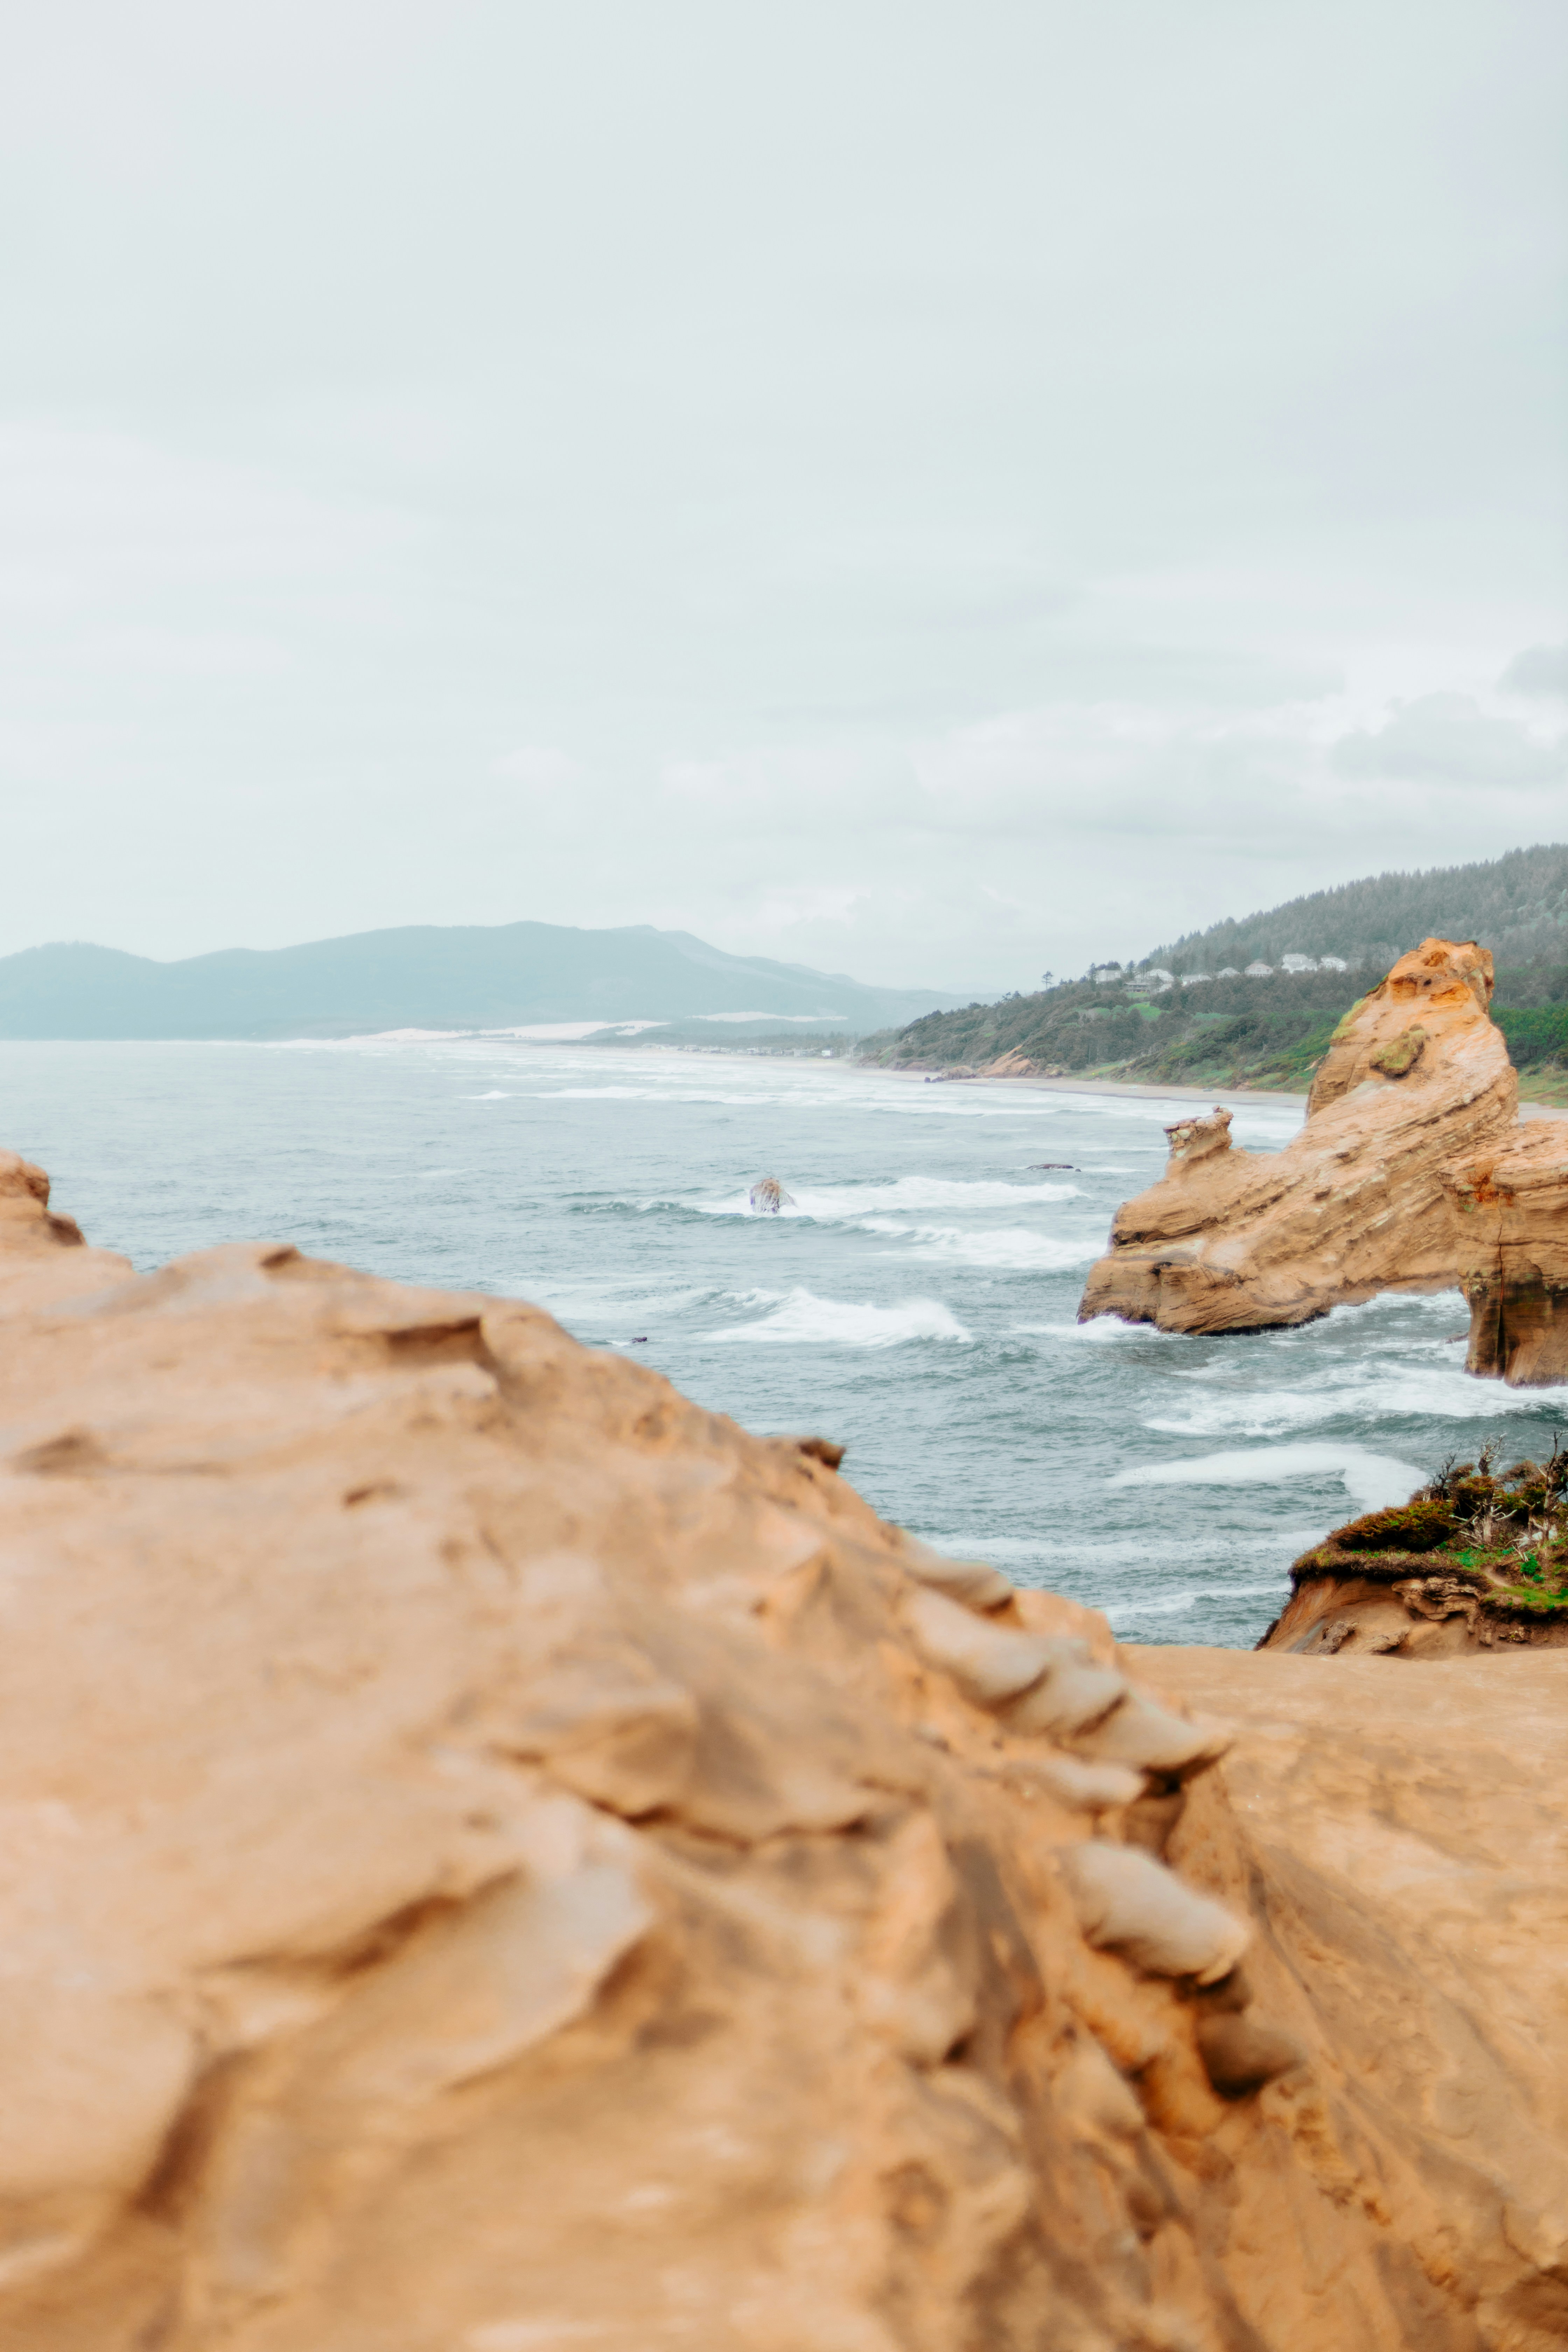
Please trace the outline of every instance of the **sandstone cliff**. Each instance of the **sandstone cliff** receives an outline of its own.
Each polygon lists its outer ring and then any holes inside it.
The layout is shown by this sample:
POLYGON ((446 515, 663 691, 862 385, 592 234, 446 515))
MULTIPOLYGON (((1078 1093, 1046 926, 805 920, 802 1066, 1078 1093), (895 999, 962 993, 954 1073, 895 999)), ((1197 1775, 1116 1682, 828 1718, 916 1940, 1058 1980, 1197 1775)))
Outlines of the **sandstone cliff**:
POLYGON ((1170 1162, 1163 1181, 1117 1211, 1110 1252, 1090 1269, 1079 1318, 1109 1314, 1170 1330, 1207 1333, 1295 1324, 1386 1289, 1436 1290, 1458 1281, 1458 1245, 1441 1175, 1444 1164, 1503 1137, 1517 1115, 1517 1082, 1502 1036, 1489 1018, 1491 958, 1473 945, 1432 940, 1396 962, 1381 985, 1346 1015, 1313 1084, 1304 1129, 1281 1153, 1261 1157, 1232 1148, 1226 1112, 1172 1126, 1170 1162))
POLYGON ((1444 1168, 1459 1278, 1472 1311, 1467 1370, 1523 1387, 1568 1381, 1568 1121, 1552 1119, 1505 1134, 1483 1150, 1444 1168))
POLYGON ((1206 1671, 1118 1655, 1100 1619, 926 1549, 875 1519, 816 1441, 757 1440, 518 1303, 394 1286, 265 1243, 207 1251, 142 1277, 51 1215, 40 1172, 0 1158, 0 1511, 6 1566, 0 1797, 6 1995, 0 2019, 0 2347, 28 2352, 1546 2352, 1568 2324, 1560 2103, 1566 2018, 1531 1973, 1563 1926, 1561 1706, 1490 1780, 1466 1768, 1496 1735, 1496 1696, 1454 1681, 1435 1742, 1415 1719, 1348 1754, 1342 1662, 1222 1657, 1208 1672, 1241 1742, 1183 1708, 1206 1671), (1530 1860, 1522 1874, 1480 1867, 1493 1832, 1530 1860))

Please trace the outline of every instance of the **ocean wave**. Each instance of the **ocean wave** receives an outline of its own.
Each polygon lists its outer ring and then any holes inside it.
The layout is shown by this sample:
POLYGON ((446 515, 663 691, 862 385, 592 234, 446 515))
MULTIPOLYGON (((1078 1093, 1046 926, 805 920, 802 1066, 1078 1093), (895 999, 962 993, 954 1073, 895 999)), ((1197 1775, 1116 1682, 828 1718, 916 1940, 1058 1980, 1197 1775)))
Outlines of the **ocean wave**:
POLYGON ((1096 1344, 1134 1340, 1172 1341, 1187 1336, 1163 1331, 1153 1325, 1126 1323, 1113 1317, 1102 1316, 1085 1323, 1071 1322, 1020 1323, 1008 1326, 1009 1332, 1022 1336, 1047 1336, 1068 1340, 1096 1344))
MULTIPOLYGON (((964 1534, 928 1536, 936 1549, 962 1558, 980 1559, 1005 1568, 1010 1560, 1077 1569, 1119 1570, 1131 1567, 1147 1574, 1152 1551, 1146 1528, 1133 1534, 1105 1541, 1031 1538, 995 1538, 977 1539, 964 1534)), ((1293 1543, 1297 1552, 1315 1538, 1316 1522, 1295 1528, 1279 1525, 1250 1536, 1204 1532, 1184 1537, 1163 1537, 1158 1549, 1161 1570, 1178 1561, 1192 1573, 1218 1575, 1232 1560, 1249 1556, 1278 1560, 1293 1543)))
MULTIPOLYGON (((815 1186, 794 1184, 786 1175, 780 1179, 793 1198, 783 1211, 760 1213, 810 1218, 816 1222, 864 1222, 879 1213, 945 1209, 1016 1208, 1080 1197, 1081 1188, 1069 1183, 1017 1184, 1000 1180, 953 1180, 907 1175, 887 1182, 815 1186)), ((726 1194, 638 1202, 638 1207, 682 1207, 722 1216, 757 1214, 750 1207, 749 1187, 726 1194)))
MULTIPOLYGON (((941 1301, 928 1298, 907 1299, 889 1306, 845 1302, 821 1297, 799 1286, 784 1296, 770 1313, 759 1320, 707 1334, 711 1341, 842 1346, 879 1349, 913 1340, 929 1339, 970 1344, 971 1334, 941 1301)), ((776 1297, 776 1294, 751 1294, 756 1300, 776 1297)))
MULTIPOLYGON (((910 1229, 910 1246, 887 1255, 931 1263, 956 1264, 985 1268, 1033 1271, 1058 1271, 1088 1264, 1100 1254, 1100 1241, 1062 1239, 1014 1227, 976 1231, 947 1227, 922 1226, 910 1229)), ((867 1221, 873 1231, 876 1221, 867 1221)))
POLYGON ((1227 1391, 1194 1398, 1180 1414, 1148 1418, 1142 1425, 1162 1433, 1187 1437, 1218 1436, 1270 1437, 1347 1419, 1363 1426, 1372 1422, 1420 1420, 1458 1421, 1509 1417, 1533 1411, 1561 1415, 1568 1402, 1568 1385, 1525 1391, 1477 1381, 1458 1366, 1412 1363, 1401 1374, 1384 1368, 1370 1381, 1337 1366, 1323 1374, 1321 1387, 1237 1394, 1227 1391))
POLYGON ((1101 1611, 1114 1632, 1130 1623, 1147 1619, 1163 1619, 1188 1612, 1196 1606, 1236 1600, 1268 1597, 1283 1598, 1291 1591, 1289 1577, 1281 1576, 1265 1582, 1226 1583, 1215 1580, 1163 1593, 1100 1603, 1101 1611))
POLYGON ((1297 1477, 1338 1477, 1346 1491, 1365 1511, 1405 1504, 1430 1473, 1396 1458, 1355 1446, 1320 1443, 1223 1452, 1199 1457, 1133 1465, 1117 1474, 1108 1482, 1113 1489, 1136 1486, 1272 1485, 1297 1477))

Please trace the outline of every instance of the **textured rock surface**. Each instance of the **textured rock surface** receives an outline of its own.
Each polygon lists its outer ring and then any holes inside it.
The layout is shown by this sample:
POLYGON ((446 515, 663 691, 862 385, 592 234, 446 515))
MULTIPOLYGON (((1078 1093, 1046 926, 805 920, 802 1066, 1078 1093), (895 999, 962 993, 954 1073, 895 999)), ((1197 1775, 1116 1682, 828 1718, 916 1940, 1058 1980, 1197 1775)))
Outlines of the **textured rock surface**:
MULTIPOLYGON (((1447 1985, 1480 1960, 1477 1906, 1505 1888, 1421 1844, 1387 1919, 1363 1886, 1349 1912, 1302 1908, 1292 1788, 1217 1770, 1226 1735, 1129 1678, 1100 1619, 900 1538, 800 1441, 754 1439, 519 1304, 393 1286, 262 1244, 206 1252, 142 1278, 50 1216, 43 1178, 5 1161, 0 1181, 0 1527, 4 1535, 0 1843, 5 1994, 0 2014, 0 2344, 6 2352, 1535 2352, 1553 2263, 1548 2065, 1562 2004, 1528 2037, 1512 1993, 1472 2095, 1447 1985), (1395 2047, 1408 2084, 1435 2054, 1450 2131, 1521 2066, 1521 2154, 1481 2143, 1447 2178, 1369 2123, 1357 1989, 1367 1968, 1402 1982, 1435 1958, 1395 2047), (1239 1957, 1261 1905, 1260 2000, 1239 1957)), ((1560 1853, 1522 1800, 1500 1827, 1535 1836, 1506 1897, 1514 1943, 1557 1927, 1560 1853)), ((1330 1787, 1365 1794, 1333 1696, 1299 1738, 1330 1787)), ((1238 1704, 1286 1667, 1328 1695, 1337 1668, 1254 1657, 1228 1663, 1238 1704)), ((1524 1752, 1556 1798, 1562 1766, 1551 1741, 1524 1752)), ((1440 1769, 1458 1774, 1466 1727, 1447 1722, 1440 1769)))
MULTIPOLYGON (((1401 2245, 1442 2292, 1431 2316, 1405 2337, 1414 2352, 1478 2340, 1502 2352, 1545 2352, 1568 2341, 1568 2004, 1563 2000, 1563 1956, 1568 1938, 1568 1655, 1558 1650, 1456 1660, 1427 1672, 1405 1672, 1374 1658, 1307 1659, 1193 1649, 1150 1653, 1151 1671, 1173 1701, 1223 1711, 1239 1729, 1235 1746, 1195 1791, 1171 1841, 1171 1859, 1238 1906, 1250 1897, 1257 1933, 1247 1964, 1260 2010, 1300 2044, 1310 2066, 1262 2094, 1342 2210, 1360 2210, 1375 2231, 1393 2216, 1401 2245)), ((1329 2284, 1328 2266, 1293 2216, 1278 2216, 1276 2243, 1329 2284)), ((1290 2317, 1259 2305, 1254 2314, 1269 2345, 1293 2346, 1290 2317)), ((1244 2203, 1262 2185, 1243 2174, 1244 2203)))
POLYGON ((1505 1134, 1517 1114, 1517 1083, 1501 1034, 1489 1018, 1491 958, 1474 946, 1431 940, 1395 964, 1380 986, 1346 1015, 1313 1084, 1304 1129, 1281 1153, 1261 1157, 1232 1148, 1226 1112, 1171 1127, 1171 1159, 1163 1181, 1117 1211, 1109 1254, 1091 1269, 1079 1314, 1084 1321, 1107 1313, 1182 1332, 1216 1332, 1297 1323, 1384 1290, 1447 1288, 1458 1279, 1454 1230, 1439 1172, 1444 1163, 1505 1134))
POLYGON ((1518 1386, 1546 1385, 1568 1381, 1568 1120, 1544 1120, 1509 1133, 1482 1151, 1449 1165, 1442 1171, 1455 1232, 1458 1275, 1472 1312, 1467 1370, 1518 1386))

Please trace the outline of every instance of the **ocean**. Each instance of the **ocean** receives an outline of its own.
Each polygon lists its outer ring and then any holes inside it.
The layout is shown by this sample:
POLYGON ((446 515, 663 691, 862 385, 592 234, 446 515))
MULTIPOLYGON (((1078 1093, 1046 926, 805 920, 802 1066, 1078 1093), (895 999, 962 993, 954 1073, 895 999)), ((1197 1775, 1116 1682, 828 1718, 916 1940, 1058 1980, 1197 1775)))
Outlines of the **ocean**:
MULTIPOLYGON (((1460 1297, 1378 1300, 1291 1332, 1208 1341, 1074 1319, 1082 1281, 1119 1202, 1152 1181, 1164 1163, 1163 1127, 1193 1102, 928 1083, 826 1062, 463 1039, 272 1044, 0 1044, 0 1141, 46 1166, 57 1204, 142 1269, 223 1240, 264 1236, 392 1277, 534 1299, 586 1343, 621 1349, 758 1433, 816 1432, 847 1445, 845 1473, 879 1512, 942 1547, 1102 1608, 1123 1640, 1250 1645, 1282 1605, 1291 1559, 1346 1517, 1404 1497, 1447 1455, 1540 1454, 1568 1417, 1568 1390, 1518 1393, 1464 1375, 1460 1297), (778 1217, 749 1213, 750 1184, 772 1173, 794 1197, 778 1217)), ((1278 1150, 1299 1126, 1299 1106, 1234 1100, 1237 1142, 1278 1150)))

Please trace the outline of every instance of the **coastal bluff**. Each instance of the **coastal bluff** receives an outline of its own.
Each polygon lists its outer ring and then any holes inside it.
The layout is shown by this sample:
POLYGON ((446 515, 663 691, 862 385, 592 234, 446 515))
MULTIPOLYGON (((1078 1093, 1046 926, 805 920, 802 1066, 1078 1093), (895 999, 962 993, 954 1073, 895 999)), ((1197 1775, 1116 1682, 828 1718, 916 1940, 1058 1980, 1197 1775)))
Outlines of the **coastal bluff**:
POLYGON ((53 1212, 44 1172, 0 1152, 1 1880, 7 1924, 0 2045, 0 2352, 1545 2352, 1568 2337, 1568 2022, 1555 1973, 1568 1920, 1568 1654, 1543 1650, 1405 1671, 1384 1659, 1118 1649, 1100 1616, 931 1549, 879 1519, 837 1471, 832 1436, 755 1437, 518 1301, 385 1283, 266 1240, 206 1250, 142 1275, 53 1212))

